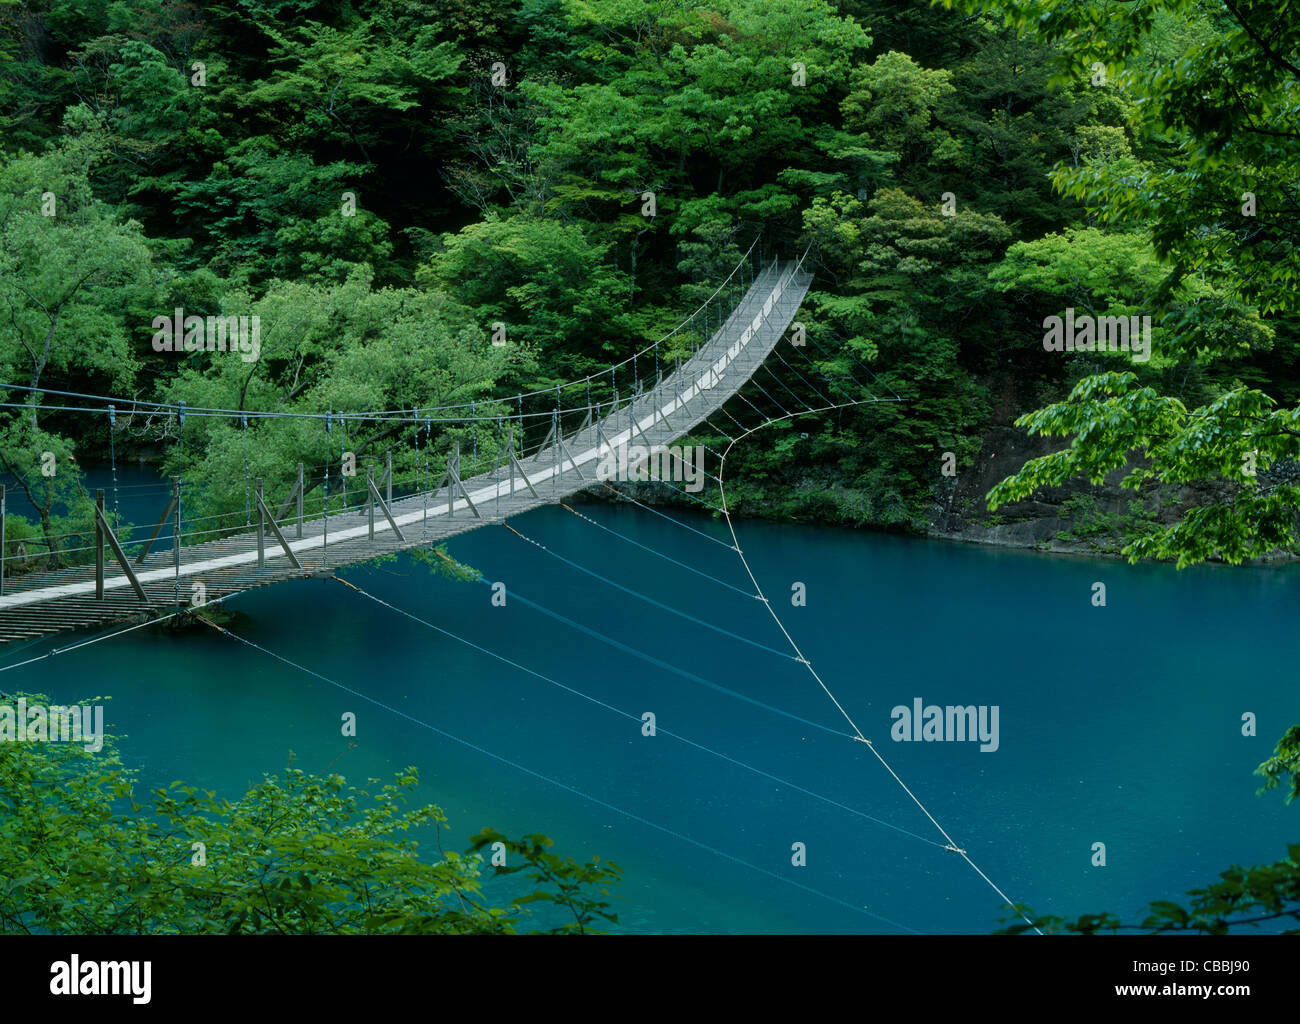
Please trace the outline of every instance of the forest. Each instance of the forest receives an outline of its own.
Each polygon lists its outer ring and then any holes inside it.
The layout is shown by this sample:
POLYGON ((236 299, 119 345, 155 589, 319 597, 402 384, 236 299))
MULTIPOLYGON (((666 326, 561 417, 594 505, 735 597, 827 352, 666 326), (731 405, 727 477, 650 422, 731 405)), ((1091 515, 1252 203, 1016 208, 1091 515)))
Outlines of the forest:
MULTIPOLYGON (((995 504, 1130 466, 1134 487, 1185 496, 1173 515, 1138 517, 1130 541, 1151 557, 1239 559, 1290 546, 1294 534, 1296 201, 1295 66, 1282 58, 1295 33, 1259 3, 1068 4, 1049 0, 942 6, 908 0, 721 0, 706 7, 668 0, 550 0, 318 3, 303 0, 0 0, 0 382, 0 467, 39 511, 38 522, 13 517, 9 541, 44 537, 46 549, 90 527, 90 498, 77 473, 41 476, 42 454, 73 465, 142 457, 173 474, 184 457, 194 513, 242 523, 249 474, 285 491, 298 461, 317 465, 327 437, 320 420, 234 416, 178 421, 173 404, 255 412, 355 413, 471 402, 491 415, 507 396, 582 378, 664 335, 703 299, 753 241, 789 255, 812 243, 815 281, 803 311, 815 361, 905 399, 826 413, 736 451, 734 506, 745 513, 922 533, 946 482, 943 463, 968 468, 991 428, 1043 409, 1026 427, 1075 439, 994 491, 995 504), (155 318, 173 314, 261 318, 260 359, 154 350, 155 318), (1082 315, 1149 318, 1149 359, 1121 351, 1047 351, 1042 324, 1069 309, 1082 315), (54 393, 131 398, 111 423, 54 393), (1227 492, 1242 506, 1228 522, 1213 510, 1227 492), (1121 419, 1103 442, 1079 427, 1121 419), (491 344, 492 324, 509 325, 510 345, 491 344)), ((364 459, 394 448, 395 428, 356 420, 346 445, 364 459)))

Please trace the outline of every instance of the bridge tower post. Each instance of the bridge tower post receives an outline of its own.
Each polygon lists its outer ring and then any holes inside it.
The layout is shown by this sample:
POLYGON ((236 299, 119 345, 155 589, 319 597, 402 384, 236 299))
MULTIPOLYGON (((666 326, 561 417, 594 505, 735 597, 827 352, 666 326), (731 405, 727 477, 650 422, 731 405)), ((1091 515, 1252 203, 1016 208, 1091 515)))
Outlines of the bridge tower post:
POLYGON ((95 543, 95 558, 96 600, 102 600, 104 595, 104 536, 101 524, 104 500, 104 492, 101 488, 96 491, 96 505, 98 512, 96 516, 95 543))
POLYGON ((97 543, 96 586, 96 599, 103 599, 104 584, 103 571, 104 564, 103 546, 106 541, 139 599, 146 603, 148 599, 125 554, 105 516, 104 509, 104 491, 100 488, 96 493, 95 511, 97 543))
MULTIPOLYGON (((677 368, 678 372, 674 374, 674 397, 675 401, 680 401, 680 393, 681 381, 680 377, 681 361, 679 358, 677 368)), ((660 415, 662 416, 662 411, 660 415)))
POLYGON ((322 525, 322 572, 327 568, 328 537, 328 509, 330 493, 329 488, 329 437, 332 425, 332 413, 327 410, 325 417, 326 432, 324 490, 322 525))
POLYGON ((6 489, 4 485, 0 485, 0 596, 4 596, 5 533, 6 497, 6 489))
POLYGON ((367 467, 367 501, 368 523, 368 540, 374 540, 374 488, 373 473, 374 469, 373 462, 368 462, 367 467))
POLYGON ((173 546, 174 592, 175 601, 178 608, 180 603, 179 594, 179 580, 181 533, 181 508, 180 501, 181 479, 179 475, 173 477, 173 529, 174 533, 173 546))
POLYGON ((255 491, 258 508, 257 544, 258 564, 259 569, 264 568, 265 564, 264 536, 265 518, 263 511, 263 479, 258 477, 255 481, 255 491))
POLYGON ((304 514, 304 465, 300 462, 297 466, 297 506, 296 539, 301 539, 302 537, 304 514))
POLYGON ((446 476, 448 491, 448 518, 454 518, 454 498, 455 490, 452 476, 458 472, 459 452, 459 439, 454 444, 454 448, 448 459, 448 472, 446 476))

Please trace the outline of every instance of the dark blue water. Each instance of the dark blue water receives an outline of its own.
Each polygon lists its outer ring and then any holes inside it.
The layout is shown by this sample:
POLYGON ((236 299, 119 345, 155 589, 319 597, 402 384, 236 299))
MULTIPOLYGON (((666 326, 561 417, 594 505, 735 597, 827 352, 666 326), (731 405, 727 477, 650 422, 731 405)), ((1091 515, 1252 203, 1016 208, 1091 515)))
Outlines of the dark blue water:
MULTIPOLYGON (((134 524, 135 529, 131 536, 137 539, 146 539, 166 508, 171 495, 171 483, 160 477, 155 467, 137 462, 123 461, 116 465, 88 464, 80 467, 82 484, 93 500, 97 488, 105 490, 105 509, 110 519, 122 524, 134 524)), ((14 479, 0 472, 0 484, 6 485, 6 502, 8 515, 24 517, 34 523, 38 518, 34 508, 14 479)), ((169 521, 160 529, 158 543, 165 547, 170 545, 173 530, 169 521)), ((56 515, 66 514, 67 508, 59 503, 53 510, 56 515)), ((33 550, 44 550, 44 545, 34 545, 33 550)))
MULTIPOLYGON (((300 768, 341 771, 356 783, 415 764, 421 771, 420 797, 443 807, 454 829, 442 842, 457 849, 481 827, 551 836, 562 854, 616 861, 626 873, 616 892, 622 930, 642 932, 957 932, 985 932, 999 926, 1001 898, 958 856, 863 743, 803 665, 704 628, 577 571, 496 525, 453 539, 450 553, 507 586, 507 607, 492 607, 489 586, 437 577, 406 559, 347 571, 348 580, 445 630, 635 717, 626 718, 321 579, 282 584, 235 598, 245 637, 383 704, 388 710, 215 634, 141 631, 4 674, 5 689, 41 690, 62 701, 106 693, 126 759, 154 783, 185 779, 232 798, 295 754, 300 768), (642 737, 639 717, 647 710, 666 729, 733 761, 664 735, 642 737), (624 646, 614 646, 525 605, 525 597, 624 646), (836 807, 733 763, 737 760, 845 806, 836 807), (339 731, 344 712, 358 714, 357 749, 339 731), (717 691, 700 679, 780 709, 804 723, 717 691), (805 843, 807 866, 792 866, 792 843, 805 843)), ((1297 614, 1294 568, 1176 570, 982 549, 801 526, 743 522, 737 527, 747 559, 793 636, 836 698, 935 818, 999 888, 1042 913, 1137 912, 1147 903, 1210 881, 1228 864, 1274 861, 1296 837, 1295 816, 1276 793, 1256 798, 1253 770, 1300 714, 1290 639, 1297 614), (926 703, 999 706, 1000 749, 982 754, 975 743, 903 743, 890 740, 891 709, 921 696, 926 703), (790 606, 793 582, 807 584, 807 607, 790 606), (1258 737, 1241 736, 1242 713, 1257 715, 1258 737), (1107 607, 1091 606, 1093 582, 1107 584, 1107 607), (1106 844, 1107 867, 1091 867, 1093 843, 1106 844)), ((561 510, 547 507, 511 523, 564 557, 683 612, 784 652, 787 643, 760 603, 633 547, 561 510)), ((640 509, 585 505, 582 510, 610 528, 745 590, 748 582, 735 553, 640 509)), ((672 513, 701 531, 728 540, 724 525, 702 516, 672 513)))

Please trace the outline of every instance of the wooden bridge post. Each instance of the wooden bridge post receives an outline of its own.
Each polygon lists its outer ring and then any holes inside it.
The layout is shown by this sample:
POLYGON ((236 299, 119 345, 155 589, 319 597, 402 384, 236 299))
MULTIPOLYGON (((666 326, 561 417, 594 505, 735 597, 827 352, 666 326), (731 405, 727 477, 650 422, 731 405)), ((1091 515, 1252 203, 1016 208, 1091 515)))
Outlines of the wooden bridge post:
POLYGON ((297 508, 296 539, 302 539, 304 512, 304 468, 303 463, 299 462, 297 468, 297 508))
POLYGON ((104 594, 104 536, 101 524, 104 505, 104 490, 99 488, 96 492, 96 507, 99 513, 96 517, 95 561, 96 599, 102 601, 104 594))
POLYGON ((103 552, 104 542, 108 544, 139 599, 146 603, 148 599, 125 554, 104 514, 104 492, 101 488, 97 491, 95 511, 97 543, 96 548, 96 599, 103 599, 104 585, 104 559, 103 552))
POLYGON ((405 544, 406 538, 397 523, 388 505, 380 495, 373 481, 373 464, 368 469, 368 475, 367 479, 370 498, 371 519, 370 524, 370 535, 373 539, 373 507, 378 504, 390 527, 400 543, 405 544))
POLYGON ((264 552, 262 548, 263 535, 261 529, 263 524, 267 525, 294 568, 301 569, 302 565, 287 542, 277 523, 279 516, 272 513, 264 504, 262 489, 262 481, 258 479, 257 502, 259 518, 259 568, 264 562, 264 552))
POLYGON ((496 441, 494 467, 492 477, 494 488, 494 513, 499 519, 500 515, 500 490, 499 492, 501 461, 501 417, 498 413, 496 427, 496 441))
POLYGON ((515 492, 515 454, 513 430, 513 424, 509 428, 509 435, 507 445, 509 454, 510 472, 510 493, 512 497, 515 492))
POLYGON ((447 514, 449 519, 454 517, 454 490, 453 475, 456 470, 456 466, 459 456, 459 442, 456 441, 447 461, 447 470, 445 477, 448 489, 447 502, 447 514))
POLYGON ((265 566, 264 531, 265 519, 262 500, 263 494, 263 478, 257 478, 255 482, 258 509, 257 544, 258 564, 259 570, 265 566))
POLYGON ((367 498, 368 520, 368 539, 374 541, 374 497, 373 462, 367 463, 367 498))
POLYGON ((181 514, 180 497, 181 479, 179 475, 173 477, 173 492, 172 499, 174 523, 173 555, 176 603, 179 607, 179 579, 181 536, 181 514))

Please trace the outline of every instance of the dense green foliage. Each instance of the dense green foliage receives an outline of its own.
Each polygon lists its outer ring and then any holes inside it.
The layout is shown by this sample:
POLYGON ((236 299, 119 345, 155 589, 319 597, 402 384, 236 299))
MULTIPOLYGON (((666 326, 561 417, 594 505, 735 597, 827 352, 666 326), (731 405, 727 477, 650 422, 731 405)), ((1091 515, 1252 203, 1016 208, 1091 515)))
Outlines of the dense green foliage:
MULTIPOLYGON (((645 0, 515 0, 502 4, 366 0, 354 5, 156 0, 3 0, 0 4, 0 382, 253 411, 362 412, 474 401, 489 416, 509 393, 582 378, 663 334, 704 297, 761 229, 765 251, 792 254, 814 241, 817 279, 805 307, 810 357, 842 382, 851 374, 887 402, 773 428, 773 444, 740 445, 730 464, 740 509, 902 529, 923 527, 944 450, 969 465, 985 428, 1077 380, 1077 361, 1042 353, 1028 325, 1078 290, 1076 266, 1102 260, 1084 276, 1087 301, 1139 306, 1157 274, 1150 244, 1135 227, 1103 234, 1082 204, 1054 193, 1051 171, 1133 163, 1175 174, 1179 152, 1140 133, 1137 103, 1122 87, 1050 82, 1057 52, 1049 40, 1022 37, 994 17, 953 14, 918 0, 718 0, 706 6, 645 0), (197 316, 259 314, 265 326, 260 360, 152 351, 152 318, 180 306, 197 316), (493 323, 509 324, 511 345, 495 350, 487 340, 493 323), (656 216, 642 215, 644 192, 656 194, 656 216)), ((137 410, 116 422, 118 451, 162 452, 174 471, 182 432, 194 514, 217 517, 213 526, 243 525, 242 477, 262 475, 271 494, 285 493, 298 460, 320 469, 327 449, 322 425, 285 420, 176 418, 137 410)), ((109 425, 83 414, 1 411, 3 470, 36 506, 49 544, 84 529, 87 513, 75 477, 53 486, 37 472, 43 451, 87 461, 105 456, 109 425)), ((419 432, 356 417, 343 424, 349 448, 368 460, 393 452, 399 475, 414 476, 419 432)), ((490 454, 501 441, 434 426, 434 452, 461 438, 490 454)), ((1233 315, 1274 346, 1286 344, 1244 304, 1233 315)), ((1186 302, 1217 293, 1207 285, 1187 289, 1186 302)), ((4 400, 19 406, 33 396, 10 390, 4 400)), ((831 401, 863 394, 851 384, 831 401)))
MULTIPOLYGON (((606 887, 619 881, 620 868, 594 860, 581 864, 550 852, 551 840, 537 834, 512 841, 490 829, 475 836, 466 855, 442 850, 438 832, 449 827, 436 805, 402 809, 418 781, 414 768, 369 791, 355 791, 340 775, 311 776, 290 764, 282 776, 269 776, 233 803, 179 782, 137 800, 134 771, 123 767, 111 734, 97 753, 66 742, 0 742, 0 934, 490 934, 513 933, 530 922, 531 903, 550 903, 553 911, 531 919, 536 931, 585 934, 604 921, 616 923, 606 887), (484 858, 493 859, 495 876, 524 871, 541 886, 489 903, 483 893, 484 858), (423 852, 412 832, 433 833, 438 852, 423 852)), ((42 695, 23 694, 27 702, 48 706, 42 695)))
POLYGON ((1134 539, 1125 550, 1132 557, 1172 558, 1181 566, 1217 557, 1234 563, 1300 542, 1300 488, 1296 487, 1300 437, 1295 368, 1300 261, 1295 213, 1300 202, 1300 30, 1281 4, 1259 0, 1148 0, 1136 5, 1077 4, 1060 0, 1009 0, 998 5, 1012 25, 1055 45, 1057 77, 1070 81, 1103 66, 1110 69, 1132 110, 1125 135, 1107 159, 1057 168, 1054 179, 1061 192, 1084 203, 1096 227, 1088 247, 1013 247, 999 281, 1072 292, 1080 305, 1087 292, 1122 314, 1138 306, 1156 321, 1155 358, 1137 371, 1101 360, 1065 399, 1019 421, 1035 433, 1070 437, 1069 448, 1031 463, 989 495, 993 506, 1029 496, 1040 487, 1085 477, 1095 482, 1127 465, 1124 485, 1137 489, 1150 484, 1195 488, 1203 497, 1187 502, 1176 522, 1134 539), (1133 252, 1116 261, 1118 232, 1133 252))

